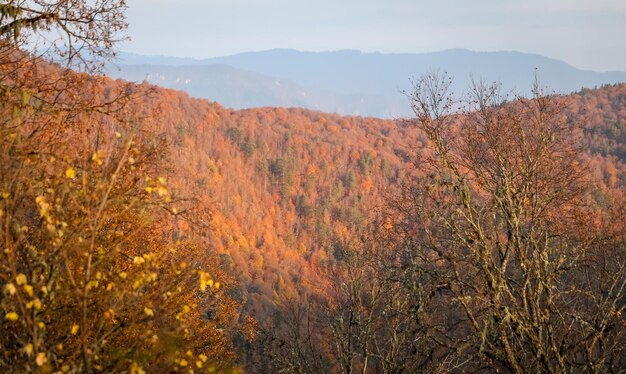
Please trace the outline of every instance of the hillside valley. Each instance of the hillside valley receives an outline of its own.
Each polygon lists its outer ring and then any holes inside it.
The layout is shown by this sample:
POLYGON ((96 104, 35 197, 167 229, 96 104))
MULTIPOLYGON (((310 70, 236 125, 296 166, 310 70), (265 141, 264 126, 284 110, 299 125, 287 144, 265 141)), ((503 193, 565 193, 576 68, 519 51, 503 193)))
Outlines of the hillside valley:
MULTIPOLYGON (((333 114, 298 108, 270 107, 236 110, 175 90, 95 76, 82 75, 47 64, 24 63, 25 88, 31 86, 31 69, 38 82, 66 82, 65 96, 57 97, 55 88, 49 92, 64 104, 55 116, 34 109, 39 101, 23 95, 9 96, 6 109, 25 114, 5 117, 8 124, 23 123, 24 137, 13 136, 10 129, 2 139, 7 174, 18 161, 41 166, 21 170, 20 190, 5 183, 2 210, 31 225, 46 225, 48 231, 70 231, 62 236, 22 237, 40 244, 81 249, 85 242, 80 235, 91 235, 99 241, 98 256, 104 256, 100 248, 110 247, 114 267, 98 261, 106 280, 130 273, 140 280, 120 284, 122 296, 112 298, 114 304, 121 300, 146 305, 141 313, 151 316, 158 312, 158 298, 172 291, 148 292, 143 279, 175 279, 193 262, 192 277, 163 284, 178 286, 180 301, 200 316, 187 320, 195 325, 179 325, 180 313, 171 316, 178 335, 187 337, 191 328, 198 330, 197 343, 222 369, 241 364, 252 372, 278 369, 285 354, 279 353, 291 346, 290 329, 300 330, 308 314, 333 311, 333 291, 350 283, 336 283, 337 276, 343 278, 353 252, 370 248, 381 255, 394 248, 395 235, 385 239, 385 230, 393 229, 391 205, 408 183, 423 174, 424 161, 432 157, 431 139, 411 120, 391 120, 333 114), (107 230, 89 234, 82 218, 73 217, 102 211, 101 200, 107 204, 107 230), (63 192, 53 210, 66 220, 54 227, 46 199, 52 199, 58 190, 63 192), (155 253, 166 261, 148 274, 132 267, 152 262, 155 253), (108 185, 126 189, 107 203, 108 185), (192 291, 199 275, 202 293, 211 285, 210 296, 192 291), (116 183, 117 173, 124 166, 124 179, 116 183), (210 337, 212 351, 203 348, 210 337), (111 243, 111 236, 123 238, 111 243), (125 257, 135 258, 129 265, 125 257)), ((568 126, 574 126, 584 149, 579 161, 588 166, 589 180, 594 185, 591 195, 601 214, 613 214, 613 201, 621 195, 626 182, 626 84, 616 84, 560 97, 568 126)), ((76 276, 84 276, 79 256, 72 254, 65 260, 51 253, 49 261, 77 261, 76 276)), ((93 292, 94 308, 108 308, 108 298, 93 292)), ((101 320, 96 309, 92 324, 105 323, 116 331, 114 319, 101 320)), ((152 339, 151 329, 161 329, 160 325, 150 325, 142 339, 152 339)), ((320 371, 330 370, 333 361, 323 360, 320 371)), ((464 122, 469 113, 453 115, 455 121, 464 122)), ((180 357, 170 362, 166 353, 162 362, 180 365, 180 357)), ((86 277, 86 286, 98 288, 98 283, 86 277)), ((128 340, 120 330, 119 345, 128 340)), ((187 353, 175 350, 173 358, 187 353)), ((161 331, 164 340, 172 332, 161 331)))
MULTIPOLYGON (((200 234, 210 240, 210 250, 218 253, 224 266, 236 274, 238 285, 232 285, 232 291, 250 313, 261 320, 272 314, 279 300, 300 297, 314 290, 321 281, 318 277, 328 263, 337 260, 333 257, 354 238, 364 234, 385 205, 385 196, 393 192, 411 171, 414 159, 428 154, 425 135, 400 121, 338 115, 295 108, 267 108, 233 110, 170 90, 158 89, 139 107, 154 108, 160 119, 149 133, 164 133, 167 137, 172 156, 172 165, 166 178, 179 187, 176 192, 182 196, 201 196, 212 213, 210 228, 200 234)), ((593 90, 585 90, 567 97, 568 108, 572 121, 583 126, 585 154, 600 191, 623 187, 626 183, 626 85, 620 84, 593 90)))
MULTIPOLYGON (((212 216, 209 227, 198 233, 210 243, 206 250, 218 254, 221 264, 237 281, 227 286, 229 294, 242 305, 242 315, 248 314, 254 317, 261 331, 280 331, 291 318, 293 303, 306 305, 333 288, 333 269, 344 261, 343 254, 363 239, 367 243, 372 232, 384 222, 388 202, 415 169, 414 160, 431 156, 425 135, 417 129, 399 120, 344 116, 303 109, 267 108, 233 110, 170 90, 158 89, 148 102, 161 113, 158 131, 166 133, 170 143, 173 164, 168 176, 181 196, 201 196, 212 216)), ((593 196, 610 211, 612 195, 626 187, 626 84, 618 84, 592 90, 586 89, 566 97, 568 115, 572 124, 580 125, 584 149, 584 162, 588 164, 595 187, 593 196)), ((262 371, 264 359, 257 357, 269 342, 260 340, 261 347, 243 351, 250 369, 262 371)))
POLYGON ((479 5, 459 0, 440 2, 281 2, 168 2, 111 0, 7 0, 0 3, 0 373, 140 374, 153 373, 301 374, 498 373, 624 373, 626 369, 626 105, 625 28, 626 6, 612 2, 555 0, 505 4, 497 0, 479 5), (203 59, 172 56, 208 56, 237 51, 253 51, 203 59), (344 46, 370 51, 438 51, 421 53, 364 52, 344 46), (124 54, 123 49, 157 55, 124 54))

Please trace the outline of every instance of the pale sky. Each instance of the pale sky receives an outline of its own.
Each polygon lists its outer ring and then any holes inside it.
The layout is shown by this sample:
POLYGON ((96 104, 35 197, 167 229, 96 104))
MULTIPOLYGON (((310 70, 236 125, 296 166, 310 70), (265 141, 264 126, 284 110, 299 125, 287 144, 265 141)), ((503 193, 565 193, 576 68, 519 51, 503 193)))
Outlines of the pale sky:
POLYGON ((601 71, 614 70, 626 70, 626 0, 128 0, 129 42, 119 47, 124 51, 152 55, 204 58, 277 48, 290 48, 306 51, 325 51, 345 49, 357 49, 366 52, 430 52, 453 48, 465 48, 478 51, 513 50, 540 54, 565 61, 578 68, 601 71))

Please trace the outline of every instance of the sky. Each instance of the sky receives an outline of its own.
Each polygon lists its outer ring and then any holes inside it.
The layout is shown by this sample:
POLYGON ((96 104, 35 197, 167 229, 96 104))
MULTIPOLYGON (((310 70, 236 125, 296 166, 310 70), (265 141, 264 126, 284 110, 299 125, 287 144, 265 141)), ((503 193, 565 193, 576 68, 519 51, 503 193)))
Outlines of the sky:
POLYGON ((346 49, 354 49, 366 52, 399 53, 417 53, 439 51, 452 48, 465 48, 477 51, 492 51, 511 50, 539 54, 565 61, 578 68, 600 71, 626 70, 626 0, 308 0, 128 0, 128 34, 130 41, 120 46, 122 50, 139 54, 205 58, 278 48, 290 48, 306 51, 328 51, 346 49))

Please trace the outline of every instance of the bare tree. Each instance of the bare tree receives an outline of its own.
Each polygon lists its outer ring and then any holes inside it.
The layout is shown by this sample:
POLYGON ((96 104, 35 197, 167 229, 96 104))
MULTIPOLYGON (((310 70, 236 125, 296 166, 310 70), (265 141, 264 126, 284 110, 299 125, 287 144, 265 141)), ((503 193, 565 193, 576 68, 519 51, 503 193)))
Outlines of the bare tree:
POLYGON ((321 369, 334 372, 448 372, 453 371, 540 372, 559 373, 577 371, 608 372, 623 371, 626 341, 624 316, 626 277, 625 251, 626 207, 623 189, 610 192, 612 206, 599 206, 593 198, 594 187, 578 146, 578 131, 566 114, 566 102, 557 96, 543 94, 536 83, 533 98, 501 96, 497 85, 473 84, 465 101, 455 101, 449 89, 451 80, 444 75, 428 75, 414 82, 414 90, 409 96, 416 118, 406 123, 419 129, 428 140, 429 155, 417 160, 411 176, 390 201, 375 229, 364 238, 336 246, 335 260, 327 266, 327 281, 318 296, 303 304, 293 301, 283 304, 286 317, 273 330, 273 368, 291 372, 317 372, 321 369))
POLYGON ((76 0, 9 0, 0 5, 0 51, 4 54, 15 48, 46 56, 63 63, 68 67, 91 70, 100 67, 100 62, 109 59, 115 55, 114 45, 125 37, 122 33, 127 27, 125 15, 126 5, 125 0, 98 0, 94 1, 76 0))
POLYGON ((486 368, 515 372, 617 371, 623 368, 626 339, 622 325, 625 302, 626 270, 623 234, 607 235, 607 227, 623 217, 623 205, 615 217, 599 218, 590 195, 591 185, 576 142, 576 131, 564 114, 565 104, 557 97, 543 94, 536 84, 533 98, 516 98, 508 103, 499 93, 497 85, 474 84, 465 103, 459 107, 448 91, 451 80, 444 75, 428 75, 417 80, 409 96, 416 119, 409 122, 424 132, 430 142, 431 156, 417 162, 417 175, 391 204, 396 234, 418 275, 420 287, 430 290, 432 297, 423 311, 429 339, 437 343, 448 369, 479 370, 486 368))
POLYGON ((434 344, 426 340, 421 310, 426 298, 415 279, 415 268, 405 266, 406 260, 400 252, 395 251, 395 247, 382 245, 382 233, 359 240, 355 239, 347 243, 337 244, 335 261, 328 264, 325 286, 304 300, 287 299, 279 305, 279 317, 274 325, 263 330, 257 349, 262 359, 251 364, 252 370, 298 373, 318 373, 327 372, 350 373, 392 373, 425 371, 434 368, 434 344))

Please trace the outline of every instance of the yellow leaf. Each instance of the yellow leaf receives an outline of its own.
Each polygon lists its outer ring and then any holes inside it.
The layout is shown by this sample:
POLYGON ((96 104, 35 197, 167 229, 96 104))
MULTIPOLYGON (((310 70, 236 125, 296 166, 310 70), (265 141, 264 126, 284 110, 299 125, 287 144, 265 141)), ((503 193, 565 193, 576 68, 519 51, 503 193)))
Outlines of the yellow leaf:
POLYGON ((66 178, 73 179, 76 177, 76 173, 74 168, 73 167, 69 167, 65 172, 65 174, 66 178))
POLYGON ((31 297, 34 295, 33 287, 31 285, 25 284, 23 287, 27 294, 31 297))
POLYGON ((99 281, 97 280, 90 280, 87 285, 88 289, 93 289, 98 287, 99 283, 99 281))
POLYGON ((10 193, 8 192, 4 192, 3 191, 2 196, 3 199, 7 199, 10 195, 10 193))
POLYGON ((121 138, 122 134, 118 132, 115 132, 115 136, 117 139, 121 138))
POLYGON ((203 271, 199 271, 200 281, 200 289, 203 293, 206 290, 207 286, 212 287, 213 285, 213 280, 211 279, 209 274, 203 271))
POLYGON ((45 328, 45 323, 41 322, 39 322, 38 325, 39 328, 41 329, 45 328))
POLYGON ((27 356, 31 356, 33 352, 33 345, 30 343, 23 348, 23 349, 27 356))
POLYGON ((166 187, 162 185, 159 185, 157 188, 157 192, 159 196, 163 196, 167 195, 168 191, 166 187))
POLYGON ((4 288, 7 293, 12 296, 13 295, 16 293, 16 287, 11 283, 7 283, 4 288))
POLYGON ((152 193, 153 189, 152 187, 146 187, 145 190, 148 194, 152 193))
POLYGON ((133 374, 145 374, 145 372, 137 363, 133 362, 131 368, 130 373, 133 374))
POLYGON ((17 321, 19 317, 17 313, 13 312, 10 312, 5 315, 5 319, 6 319, 13 322, 17 321))
POLYGON ((135 256, 133 260, 133 263, 136 264, 143 264, 145 262, 144 258, 139 256, 135 256))
POLYGON ((144 308, 144 312, 147 316, 151 317, 154 316, 153 310, 147 307, 144 308))
POLYGON ((202 354, 201 354, 198 356, 202 362, 206 362, 208 359, 208 357, 206 355, 202 354))
POLYGON ((40 195, 41 196, 37 196, 35 200, 39 207, 40 215, 42 217, 48 217, 49 215, 50 208, 50 204, 46 202, 45 197, 40 195))
POLYGON ((25 274, 21 273, 17 275, 15 279, 17 284, 18 285, 22 285, 27 283, 27 278, 25 274))
POLYGON ((103 163, 102 157, 104 152, 100 150, 93 154, 91 160, 95 162, 99 165, 102 165, 103 163))
POLYGON ((47 357, 45 353, 43 352, 39 352, 36 358, 36 362, 38 366, 43 366, 46 362, 47 364, 47 357))
POLYGON ((72 335, 76 335, 78 333, 79 329, 79 325, 75 324, 73 324, 70 331, 72 335))
POLYGON ((214 285, 214 286, 216 290, 220 288, 221 285, 220 282, 216 282, 214 285))

